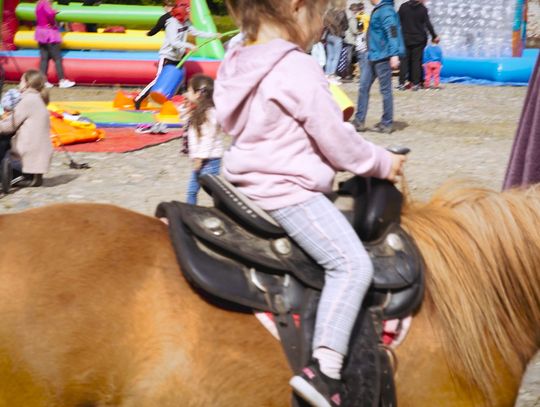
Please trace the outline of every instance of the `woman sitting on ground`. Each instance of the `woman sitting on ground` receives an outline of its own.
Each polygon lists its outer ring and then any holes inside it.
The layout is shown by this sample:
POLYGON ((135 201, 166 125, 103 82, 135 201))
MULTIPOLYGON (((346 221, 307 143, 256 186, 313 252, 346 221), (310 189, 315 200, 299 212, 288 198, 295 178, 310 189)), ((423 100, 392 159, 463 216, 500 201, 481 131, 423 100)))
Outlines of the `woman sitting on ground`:
POLYGON ((50 139, 50 117, 47 109, 48 97, 48 92, 45 88, 45 78, 39 71, 29 70, 22 75, 19 87, 21 94, 21 100, 15 107, 12 114, 0 121, 0 137, 6 137, 15 133, 11 140, 11 157, 22 162, 22 173, 28 176, 28 186, 38 186, 42 184, 42 175, 48 171, 53 151, 50 139))

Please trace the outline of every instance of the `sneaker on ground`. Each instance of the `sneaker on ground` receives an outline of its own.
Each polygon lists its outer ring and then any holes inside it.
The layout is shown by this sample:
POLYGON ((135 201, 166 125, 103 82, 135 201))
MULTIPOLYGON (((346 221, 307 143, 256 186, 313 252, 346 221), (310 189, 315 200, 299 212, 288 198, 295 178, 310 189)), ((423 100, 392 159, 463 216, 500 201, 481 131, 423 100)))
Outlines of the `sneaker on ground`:
POLYGON ((365 123, 360 121, 356 118, 355 118, 352 123, 352 124, 357 132, 363 132, 367 131, 367 126, 366 128, 365 123))
POLYGON ((320 370, 319 364, 317 360, 313 360, 303 369, 300 374, 293 377, 289 382, 295 393, 311 405, 315 407, 337 407, 341 405, 341 399, 340 392, 341 382, 324 375, 320 370))
POLYGON ((139 125, 138 125, 135 131, 137 133, 142 134, 146 134, 151 133, 153 126, 152 124, 141 124, 139 125))
POLYGON ((46 89, 47 88, 53 88, 54 86, 53 84, 47 81, 46 81, 44 85, 46 89))
POLYGON ((75 86, 75 82, 71 81, 67 79, 63 79, 59 81, 59 88, 69 88, 75 86))
POLYGON ((153 134, 160 134, 162 129, 162 123, 158 122, 155 122, 151 127, 149 132, 153 134))
POLYGON ((403 91, 407 90, 407 86, 405 84, 401 84, 397 86, 396 89, 402 91, 403 91))
POLYGON ((421 89, 421 85, 413 85, 412 87, 412 91, 417 91, 421 89))
POLYGON ((393 132, 393 130, 392 126, 383 125, 383 124, 379 122, 373 127, 372 131, 380 133, 389 134, 393 132))
POLYGON ((167 134, 169 130, 168 131, 168 127, 166 123, 158 122, 159 126, 158 129, 160 134, 167 134))

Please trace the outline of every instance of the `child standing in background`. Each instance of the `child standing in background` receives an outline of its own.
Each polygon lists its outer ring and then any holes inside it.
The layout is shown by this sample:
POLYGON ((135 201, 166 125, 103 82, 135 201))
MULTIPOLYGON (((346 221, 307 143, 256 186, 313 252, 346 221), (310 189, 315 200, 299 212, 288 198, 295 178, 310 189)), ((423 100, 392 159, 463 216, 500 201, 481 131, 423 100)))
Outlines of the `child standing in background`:
POLYGON ((430 89, 431 83, 431 79, 433 78, 434 85, 433 89, 440 90, 440 73, 442 68, 443 54, 441 47, 438 45, 440 41, 438 36, 432 40, 432 41, 424 50, 423 60, 423 64, 425 76, 424 88, 427 90, 430 89))
MULTIPOLYGON (((56 19, 57 11, 53 9, 49 0, 39 0, 36 6, 36 27, 34 37, 39 46, 40 60, 40 71, 47 79, 48 64, 50 59, 54 60, 60 88, 68 88, 74 86, 75 82, 65 79, 62 64, 61 45, 62 39, 56 19)), ((47 81, 45 83, 45 87, 52 87, 52 84, 47 81)))
POLYGON ((350 336, 362 302, 373 276, 373 265, 363 245, 350 223, 324 194, 331 192, 336 171, 349 171, 357 175, 370 176, 396 181, 406 158, 391 153, 359 136, 352 125, 343 121, 343 114, 331 95, 328 82, 316 60, 305 52, 319 39, 323 24, 322 18, 330 0, 227 0, 228 8, 245 36, 245 42, 229 50, 219 69, 214 97, 218 121, 234 141, 223 157, 223 176, 275 219, 295 242, 325 269, 325 283, 318 306, 313 343, 312 360, 290 382, 294 391, 313 406, 331 407, 340 405, 341 371, 348 349, 350 336))
POLYGON ((191 105, 189 127, 187 131, 189 156, 192 164, 192 172, 188 186, 186 202, 190 204, 196 204, 200 185, 198 179, 203 174, 219 175, 221 163, 221 158, 223 154, 223 135, 220 127, 217 122, 215 109, 213 100, 214 84, 213 79, 205 75, 197 74, 192 77, 189 82, 187 91, 185 95, 187 100, 191 105))
POLYGON ((159 51, 160 58, 158 64, 156 76, 134 99, 135 109, 139 110, 142 102, 150 93, 152 88, 156 82, 164 66, 170 64, 177 65, 180 61, 187 51, 191 51, 197 49, 196 45, 187 41, 188 34, 198 37, 205 38, 220 38, 220 34, 203 32, 195 28, 190 21, 190 13, 191 9, 189 0, 177 0, 171 11, 172 18, 167 19, 165 25, 165 39, 163 44, 159 51))

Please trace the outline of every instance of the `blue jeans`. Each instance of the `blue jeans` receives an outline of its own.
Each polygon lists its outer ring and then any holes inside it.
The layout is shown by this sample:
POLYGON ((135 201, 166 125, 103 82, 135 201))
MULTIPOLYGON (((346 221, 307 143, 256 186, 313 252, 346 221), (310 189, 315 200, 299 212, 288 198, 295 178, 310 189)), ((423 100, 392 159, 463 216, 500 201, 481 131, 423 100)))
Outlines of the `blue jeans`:
POLYGON ((327 57, 325 69, 325 73, 328 75, 332 75, 336 73, 337 68, 341 52, 343 45, 343 40, 341 37, 330 34, 328 34, 326 40, 326 51, 327 57))
POLYGON ((390 66, 389 60, 384 60, 380 61, 368 61, 364 64, 364 68, 361 73, 356 117, 357 121, 364 123, 367 115, 371 87, 377 77, 379 79, 380 91, 383 98, 383 112, 381 124, 385 126, 392 126, 393 122, 393 105, 392 82, 392 70, 390 66))
POLYGON ((363 52, 357 51, 357 61, 360 69, 360 73, 362 73, 368 61, 368 55, 367 51, 361 51, 363 52))
POLYGON ((197 202, 197 196, 200 189, 200 185, 198 179, 201 176, 207 174, 214 175, 218 175, 220 171, 221 163, 221 158, 212 158, 203 160, 203 163, 201 167, 198 171, 192 171, 192 172, 188 186, 186 202, 189 204, 195 205, 197 202))

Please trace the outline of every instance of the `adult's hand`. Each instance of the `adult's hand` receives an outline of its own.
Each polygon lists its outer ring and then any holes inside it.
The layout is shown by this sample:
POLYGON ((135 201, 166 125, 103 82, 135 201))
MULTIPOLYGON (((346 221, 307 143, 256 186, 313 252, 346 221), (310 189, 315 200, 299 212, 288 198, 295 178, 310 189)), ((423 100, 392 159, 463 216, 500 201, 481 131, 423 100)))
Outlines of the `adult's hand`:
POLYGON ((400 65, 400 61, 398 56, 392 56, 390 59, 390 65, 393 70, 398 69, 400 65))

